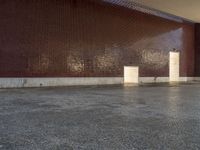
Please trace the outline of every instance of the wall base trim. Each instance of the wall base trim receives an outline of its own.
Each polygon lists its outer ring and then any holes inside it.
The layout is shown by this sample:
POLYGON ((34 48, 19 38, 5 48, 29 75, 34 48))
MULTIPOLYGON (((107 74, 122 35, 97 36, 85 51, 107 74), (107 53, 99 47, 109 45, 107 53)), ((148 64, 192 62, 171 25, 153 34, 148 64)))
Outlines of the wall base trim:
MULTIPOLYGON (((169 77, 140 77, 139 80, 140 83, 157 83, 170 82, 170 81, 169 77)), ((199 78, 189 77, 179 77, 178 81, 176 82, 183 82, 194 81, 196 78, 196 80, 199 78)), ((199 79, 200 81, 200 78, 199 79)))
POLYGON ((200 77, 193 77, 193 81, 200 81, 200 77))
POLYGON ((123 84, 123 78, 121 77, 82 77, 65 77, 59 78, 59 77, 57 78, 0 78, 0 88, 12 88, 31 87, 41 87, 60 86, 67 86, 84 85, 106 85, 119 84, 123 84))
MULTIPOLYGON (((42 78, 0 78, 0 88, 13 88, 32 87, 42 87, 61 86, 67 86, 86 85, 105 85, 120 84, 124 84, 124 78, 122 77, 68 77, 48 78, 43 77, 45 78, 40 77, 42 78)), ((139 83, 160 83, 169 82, 169 77, 139 77, 139 83)), ((180 77, 178 82, 198 81, 200 81, 200 77, 180 77)))

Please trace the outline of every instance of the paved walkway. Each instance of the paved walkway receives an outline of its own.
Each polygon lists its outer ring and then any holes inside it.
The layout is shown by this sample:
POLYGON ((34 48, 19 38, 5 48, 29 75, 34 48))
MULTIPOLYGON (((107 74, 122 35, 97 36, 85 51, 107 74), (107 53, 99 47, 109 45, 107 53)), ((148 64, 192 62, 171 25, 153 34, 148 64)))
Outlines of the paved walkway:
POLYGON ((195 150, 200 149, 200 84, 184 84, 177 86, 159 85, 155 86, 151 85, 146 86, 134 87, 110 86, 92 87, 65 87, 53 88, 5 89, 0 89, 0 150, 84 150, 163 150, 195 150))

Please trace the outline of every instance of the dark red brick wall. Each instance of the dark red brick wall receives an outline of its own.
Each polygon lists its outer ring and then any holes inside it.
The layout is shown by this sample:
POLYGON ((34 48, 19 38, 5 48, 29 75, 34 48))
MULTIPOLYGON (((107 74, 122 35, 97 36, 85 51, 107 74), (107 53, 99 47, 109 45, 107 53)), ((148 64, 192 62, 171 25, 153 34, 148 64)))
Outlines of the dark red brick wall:
POLYGON ((195 24, 195 76, 198 77, 200 76, 200 23, 196 23, 198 24, 195 24))
POLYGON ((0 77, 56 77, 63 76, 86 77, 123 76, 123 66, 128 65, 136 65, 140 67, 140 76, 168 76, 169 51, 175 48, 181 50, 181 76, 194 76, 194 27, 192 24, 175 22, 146 14, 125 8, 110 5, 102 2, 98 3, 85 0, 0 0, 0 77))

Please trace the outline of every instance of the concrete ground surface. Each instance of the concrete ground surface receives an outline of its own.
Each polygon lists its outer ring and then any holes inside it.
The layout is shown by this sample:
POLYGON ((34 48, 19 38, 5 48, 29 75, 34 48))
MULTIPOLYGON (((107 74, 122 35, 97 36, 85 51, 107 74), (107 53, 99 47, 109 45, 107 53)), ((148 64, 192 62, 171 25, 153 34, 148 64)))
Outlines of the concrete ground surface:
POLYGON ((191 84, 169 85, 161 84, 163 85, 144 85, 136 87, 110 86, 70 87, 40 88, 14 89, 0 89, 0 150, 196 150, 200 149, 200 84, 191 84))

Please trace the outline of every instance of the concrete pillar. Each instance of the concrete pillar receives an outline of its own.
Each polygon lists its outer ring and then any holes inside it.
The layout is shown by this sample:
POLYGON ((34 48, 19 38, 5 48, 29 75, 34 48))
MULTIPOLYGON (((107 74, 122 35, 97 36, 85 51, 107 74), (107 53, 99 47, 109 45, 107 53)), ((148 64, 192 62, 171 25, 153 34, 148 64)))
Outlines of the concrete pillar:
POLYGON ((127 84, 132 84, 136 83, 136 85, 139 81, 139 67, 137 66, 124 66, 124 83, 127 84))
POLYGON ((179 81, 180 73, 180 52, 170 52, 169 60, 170 58, 169 67, 169 78, 170 82, 177 82, 179 81))

